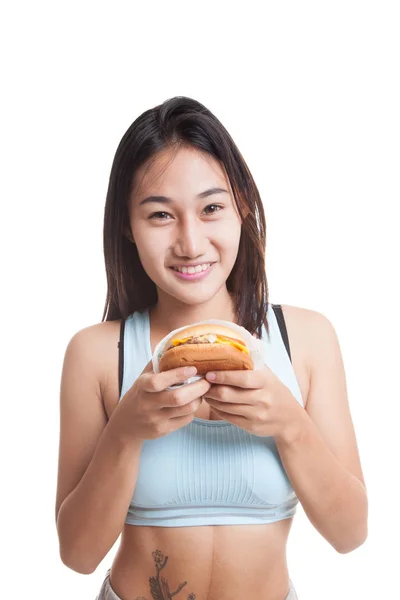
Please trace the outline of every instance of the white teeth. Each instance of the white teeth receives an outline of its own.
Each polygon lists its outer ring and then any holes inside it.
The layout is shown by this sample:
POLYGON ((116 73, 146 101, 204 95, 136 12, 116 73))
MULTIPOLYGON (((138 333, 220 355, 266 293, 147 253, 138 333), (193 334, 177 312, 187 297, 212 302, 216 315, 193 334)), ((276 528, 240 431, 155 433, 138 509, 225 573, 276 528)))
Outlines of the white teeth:
POLYGON ((192 274, 197 273, 199 273, 205 270, 210 267, 211 263, 210 263, 199 265, 195 267, 184 267, 186 266, 180 267, 174 267, 173 266, 174 270, 184 273, 192 274))

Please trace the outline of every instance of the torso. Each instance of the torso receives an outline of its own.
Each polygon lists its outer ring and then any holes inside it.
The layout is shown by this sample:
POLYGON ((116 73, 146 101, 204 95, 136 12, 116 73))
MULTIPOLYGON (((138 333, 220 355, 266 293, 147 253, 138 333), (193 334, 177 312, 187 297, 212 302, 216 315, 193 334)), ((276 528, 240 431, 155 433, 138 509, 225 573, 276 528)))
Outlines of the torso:
MULTIPOLYGON (((135 526, 124 524, 119 548, 112 565, 110 577, 111 586, 122 600, 149 600, 154 597, 151 593, 149 580, 151 576, 164 579, 171 594, 181 589, 176 595, 177 599, 204 600, 242 600, 247 597, 256 600, 284 600, 289 590, 289 575, 286 560, 286 545, 293 518, 269 524, 261 525, 177 527, 135 526), (166 565, 158 574, 155 559, 163 560, 168 557, 166 565)), ((309 387, 309 366, 306 355, 304 329, 305 309, 282 305, 290 344, 293 367, 298 381, 304 404, 307 400, 309 387)), ((118 404, 119 396, 118 365, 118 343, 120 328, 120 320, 99 324, 107 327, 109 338, 109 356, 106 364, 111 368, 102 384, 104 406, 109 419, 118 404)), ((209 405, 204 401, 194 415, 206 419, 217 419, 215 414, 210 415, 209 405)), ((152 351, 165 334, 151 329, 152 351)), ((162 600, 172 598, 165 589, 162 600)))

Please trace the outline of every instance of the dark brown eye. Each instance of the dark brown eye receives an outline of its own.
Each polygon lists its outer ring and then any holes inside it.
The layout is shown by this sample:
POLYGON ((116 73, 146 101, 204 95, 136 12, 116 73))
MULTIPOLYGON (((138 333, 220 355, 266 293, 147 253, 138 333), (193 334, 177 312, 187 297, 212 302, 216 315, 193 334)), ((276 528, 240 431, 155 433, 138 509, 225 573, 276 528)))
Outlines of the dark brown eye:
MULTIPOLYGON (((214 207, 214 208, 218 209, 222 209, 224 208, 218 205, 208 205, 205 210, 208 208, 214 207)), ((219 212, 219 210, 215 210, 208 214, 216 214, 214 213, 219 212)))
MULTIPOLYGON (((169 214, 163 211, 159 211, 159 212, 154 213, 150 215, 149 215, 148 219, 160 218, 157 216, 159 215, 165 215, 169 214)), ((165 219, 160 219, 163 220, 165 219)))

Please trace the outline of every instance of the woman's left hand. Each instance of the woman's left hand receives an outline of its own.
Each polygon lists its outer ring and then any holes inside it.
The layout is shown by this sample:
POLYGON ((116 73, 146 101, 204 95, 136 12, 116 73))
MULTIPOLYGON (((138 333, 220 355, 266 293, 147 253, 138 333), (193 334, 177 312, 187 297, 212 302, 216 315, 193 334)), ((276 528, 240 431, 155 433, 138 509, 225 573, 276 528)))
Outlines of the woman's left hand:
POLYGON ((268 366, 264 365, 264 369, 254 370, 214 371, 215 379, 211 379, 210 372, 206 374, 207 380, 212 384, 204 398, 218 416, 257 436, 271 436, 283 440, 291 438, 300 428, 306 412, 303 407, 296 399, 291 392, 271 370, 268 366))

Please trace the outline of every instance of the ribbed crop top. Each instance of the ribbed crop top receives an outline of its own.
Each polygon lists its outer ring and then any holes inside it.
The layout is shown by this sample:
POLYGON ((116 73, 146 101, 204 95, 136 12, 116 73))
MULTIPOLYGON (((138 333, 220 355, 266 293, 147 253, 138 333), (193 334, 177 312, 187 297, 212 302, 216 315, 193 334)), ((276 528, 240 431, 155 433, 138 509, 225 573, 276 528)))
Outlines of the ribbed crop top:
MULTIPOLYGON (((263 437, 254 435, 225 420, 212 421, 194 417, 191 423, 165 436, 143 442, 136 485, 125 522, 130 525, 173 527, 215 525, 263 524, 289 518, 295 514, 298 500, 284 469, 273 436, 263 437)), ((121 332, 119 346, 119 359, 120 399, 124 396, 151 358, 149 310, 135 312, 121 322, 121 332)), ((304 405, 295 373, 292 366, 288 339, 281 306, 268 304, 267 316, 270 330, 269 338, 264 325, 262 332, 265 362, 276 375, 290 390, 299 403, 304 405)))

